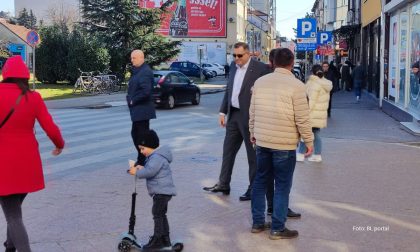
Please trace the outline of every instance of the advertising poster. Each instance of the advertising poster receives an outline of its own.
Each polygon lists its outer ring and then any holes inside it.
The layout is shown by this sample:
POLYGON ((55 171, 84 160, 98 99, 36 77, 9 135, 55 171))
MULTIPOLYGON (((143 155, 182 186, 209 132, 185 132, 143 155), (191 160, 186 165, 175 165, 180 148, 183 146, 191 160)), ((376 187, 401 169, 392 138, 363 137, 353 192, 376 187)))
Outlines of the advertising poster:
POLYGON ((399 97, 398 101, 401 105, 405 105, 405 94, 406 78, 406 74, 407 68, 406 70, 407 54, 407 47, 408 43, 407 39, 408 33, 408 16, 407 12, 402 12, 400 15, 400 45, 399 62, 400 70, 399 68, 400 73, 399 77, 399 81, 400 79, 398 91, 399 89, 399 97))
MULTIPOLYGON (((177 37, 226 37, 226 1, 218 0, 180 0, 169 7, 169 13, 162 16, 161 28, 156 31, 164 36, 177 37)), ((139 8, 158 8, 167 0, 139 0, 139 8)))
POLYGON ((317 54, 322 55, 335 55, 335 50, 333 46, 334 45, 329 45, 325 44, 327 45, 318 45, 317 48, 317 54))
POLYGON ((196 63, 199 63, 200 59, 199 58, 199 48, 202 48, 202 56, 201 63, 218 63, 222 65, 226 65, 226 43, 218 42, 183 42, 181 46, 181 51, 178 55, 175 61, 188 61, 196 63))
POLYGON ((390 38, 389 59, 389 78, 390 82, 388 86, 388 92, 389 96, 393 99, 395 99, 396 95, 396 85, 397 79, 396 75, 397 71, 397 64, 398 42, 398 16, 393 16, 391 17, 390 28, 391 26, 390 34, 390 38))

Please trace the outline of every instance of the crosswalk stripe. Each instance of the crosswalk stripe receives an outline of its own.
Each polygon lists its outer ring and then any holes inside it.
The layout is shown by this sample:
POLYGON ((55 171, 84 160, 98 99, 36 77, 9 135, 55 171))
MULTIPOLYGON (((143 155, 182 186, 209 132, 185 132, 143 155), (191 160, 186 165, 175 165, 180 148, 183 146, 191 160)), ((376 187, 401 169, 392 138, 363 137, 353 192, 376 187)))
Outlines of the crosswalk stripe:
MULTIPOLYGON (((50 154, 54 146, 38 124, 36 127, 36 133, 43 162, 46 167, 49 174, 53 174, 68 171, 89 168, 90 165, 100 165, 104 162, 119 162, 123 158, 133 158, 137 155, 131 139, 131 122, 128 110, 114 109, 95 110, 77 109, 71 110, 54 110, 50 111, 53 117, 60 127, 66 142, 66 147, 61 156, 54 157, 50 154)), ((214 129, 218 128, 217 121, 215 114, 211 112, 204 114, 200 111, 190 111, 183 113, 157 110, 157 119, 150 121, 150 127, 158 132, 162 144, 169 145, 177 151, 194 151, 199 147, 204 145, 206 141, 212 141, 215 137, 224 134, 214 129), (210 120, 214 122, 213 126, 209 123, 210 120)), ((122 164, 125 169, 126 163, 122 164)))

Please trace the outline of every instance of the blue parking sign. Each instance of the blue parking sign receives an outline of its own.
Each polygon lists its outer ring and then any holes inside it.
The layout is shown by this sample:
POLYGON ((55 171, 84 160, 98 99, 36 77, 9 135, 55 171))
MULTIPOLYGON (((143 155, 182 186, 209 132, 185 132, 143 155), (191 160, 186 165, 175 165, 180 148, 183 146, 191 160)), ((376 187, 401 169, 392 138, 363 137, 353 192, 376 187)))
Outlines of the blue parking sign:
POLYGON ((298 19, 297 26, 297 38, 315 38, 316 40, 317 23, 315 18, 308 18, 304 19, 298 19))
POLYGON ((326 31, 319 31, 317 37, 317 44, 320 45, 332 44, 333 40, 333 37, 332 32, 326 31))

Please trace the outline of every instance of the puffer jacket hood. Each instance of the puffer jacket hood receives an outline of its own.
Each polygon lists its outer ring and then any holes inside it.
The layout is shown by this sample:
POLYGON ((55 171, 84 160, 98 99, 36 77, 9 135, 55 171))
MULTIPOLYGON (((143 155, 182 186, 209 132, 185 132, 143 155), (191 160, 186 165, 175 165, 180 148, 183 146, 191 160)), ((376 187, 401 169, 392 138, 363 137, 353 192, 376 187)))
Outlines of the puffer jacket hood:
POLYGON ((325 128, 327 125, 327 112, 329 104, 330 94, 333 87, 332 82, 325 78, 320 78, 314 75, 311 75, 308 80, 306 84, 306 91, 309 101, 311 125, 314 128, 325 128))
POLYGON ((146 179, 147 188, 150 196, 157 194, 171 195, 174 196, 176 195, 176 189, 172 177, 172 173, 170 168, 170 164, 172 161, 172 155, 169 146, 160 146, 146 159, 146 163, 143 169, 138 170, 136 174, 137 178, 142 179, 146 179))
POLYGON ((156 149, 155 150, 152 155, 159 155, 166 159, 169 162, 167 163, 171 163, 173 161, 173 157, 169 147, 167 146, 161 146, 156 149))

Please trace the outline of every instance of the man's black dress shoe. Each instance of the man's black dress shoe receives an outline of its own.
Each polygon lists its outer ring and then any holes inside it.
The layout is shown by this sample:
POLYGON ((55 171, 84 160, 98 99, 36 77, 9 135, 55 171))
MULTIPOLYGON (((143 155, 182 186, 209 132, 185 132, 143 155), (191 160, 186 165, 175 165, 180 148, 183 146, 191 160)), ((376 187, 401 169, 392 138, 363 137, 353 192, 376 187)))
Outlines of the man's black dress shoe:
POLYGON ((230 188, 222 188, 218 186, 220 185, 216 184, 214 186, 210 187, 204 187, 203 190, 215 193, 220 192, 221 192, 225 195, 229 195, 230 193, 230 188))
POLYGON ((251 200, 251 192, 249 188, 244 194, 239 197, 239 200, 242 201, 247 201, 251 200))
POLYGON ((299 213, 297 213, 293 211, 289 208, 288 207, 288 211, 287 216, 288 218, 297 219, 301 218, 301 214, 299 213))

